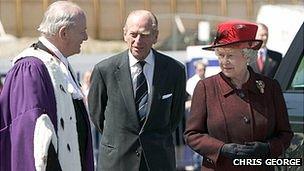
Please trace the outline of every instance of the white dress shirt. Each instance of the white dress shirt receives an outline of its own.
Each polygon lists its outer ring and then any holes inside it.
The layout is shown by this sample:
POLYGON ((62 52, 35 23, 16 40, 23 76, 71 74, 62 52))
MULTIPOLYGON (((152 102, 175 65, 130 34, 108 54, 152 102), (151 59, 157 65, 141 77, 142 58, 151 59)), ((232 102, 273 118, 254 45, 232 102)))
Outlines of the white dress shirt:
POLYGON ((192 97, 193 95, 194 90, 197 84, 201 79, 198 74, 195 74, 195 75, 188 79, 186 85, 186 90, 188 94, 192 97))
POLYGON ((258 57, 262 57, 263 61, 264 62, 265 62, 267 54, 267 49, 265 48, 260 48, 258 51, 258 57))

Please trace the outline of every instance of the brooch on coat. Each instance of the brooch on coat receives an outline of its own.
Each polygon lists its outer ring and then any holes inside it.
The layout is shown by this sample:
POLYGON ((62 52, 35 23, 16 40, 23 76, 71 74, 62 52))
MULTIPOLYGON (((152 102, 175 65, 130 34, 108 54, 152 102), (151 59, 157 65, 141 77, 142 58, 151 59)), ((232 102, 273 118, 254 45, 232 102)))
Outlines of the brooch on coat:
POLYGON ((265 83, 261 80, 257 80, 256 83, 256 85, 262 95, 264 93, 265 83))

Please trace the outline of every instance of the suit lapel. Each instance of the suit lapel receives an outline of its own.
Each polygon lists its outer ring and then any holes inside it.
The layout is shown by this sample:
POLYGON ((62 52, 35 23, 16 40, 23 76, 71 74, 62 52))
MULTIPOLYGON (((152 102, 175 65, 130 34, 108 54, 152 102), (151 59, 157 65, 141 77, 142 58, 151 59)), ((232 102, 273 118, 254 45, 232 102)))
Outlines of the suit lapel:
MULTIPOLYGON (((167 63, 164 59, 162 55, 154 50, 153 49, 153 53, 155 57, 155 63, 154 67, 153 80, 152 87, 153 91, 152 98, 152 102, 150 107, 150 111, 145 122, 143 126, 143 128, 146 128, 150 126, 149 118, 153 117, 153 115, 156 111, 157 112, 159 101, 161 98, 160 90, 165 86, 165 82, 167 77, 166 66, 167 68, 167 63)), ((143 130, 142 128, 141 133, 143 130)))
POLYGON ((158 86, 156 87, 160 87, 165 83, 165 79, 163 78, 166 78, 167 72, 166 73, 167 62, 166 62, 161 54, 153 50, 153 52, 155 56, 155 66, 154 70, 153 83, 152 82, 153 87, 158 86))
POLYGON ((133 84, 132 84, 130 71, 128 57, 128 51, 125 51, 122 55, 118 60, 117 65, 117 69, 114 73, 118 83, 119 87, 120 90, 124 100, 126 108, 127 108, 128 112, 130 115, 131 120, 136 120, 138 125, 139 125, 139 122, 137 117, 134 99, 133 88, 133 84))

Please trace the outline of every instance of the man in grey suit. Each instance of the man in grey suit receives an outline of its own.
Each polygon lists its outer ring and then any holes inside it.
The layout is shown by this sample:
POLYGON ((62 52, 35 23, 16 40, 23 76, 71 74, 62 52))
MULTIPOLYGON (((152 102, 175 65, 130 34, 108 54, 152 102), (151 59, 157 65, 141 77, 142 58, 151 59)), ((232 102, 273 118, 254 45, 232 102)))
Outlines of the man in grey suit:
POLYGON ((158 32, 158 23, 156 17, 151 12, 144 10, 131 11, 126 21, 124 29, 124 37, 129 49, 117 55, 111 57, 102 61, 96 65, 93 71, 91 81, 91 86, 88 98, 90 115, 93 123, 102 134, 100 145, 99 154, 98 170, 107 171, 143 171, 147 170, 158 171, 169 171, 176 170, 175 152, 172 135, 181 119, 184 113, 185 89, 185 85, 186 79, 184 66, 180 63, 169 57, 156 51, 151 47, 157 42, 158 32))

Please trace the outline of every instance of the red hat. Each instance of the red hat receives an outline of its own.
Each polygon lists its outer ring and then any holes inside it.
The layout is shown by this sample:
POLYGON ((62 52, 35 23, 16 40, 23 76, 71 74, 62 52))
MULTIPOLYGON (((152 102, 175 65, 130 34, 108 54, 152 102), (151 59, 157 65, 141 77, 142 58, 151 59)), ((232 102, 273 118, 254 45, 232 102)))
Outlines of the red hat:
POLYGON ((261 47, 262 43, 262 40, 259 40, 255 39, 256 34, 258 27, 257 25, 253 23, 236 20, 232 20, 234 21, 223 22, 225 23, 220 23, 217 28, 217 34, 214 41, 212 45, 207 47, 202 48, 202 49, 207 50, 214 50, 214 48, 226 46, 237 45, 239 44, 243 46, 241 47, 257 50, 261 47))

